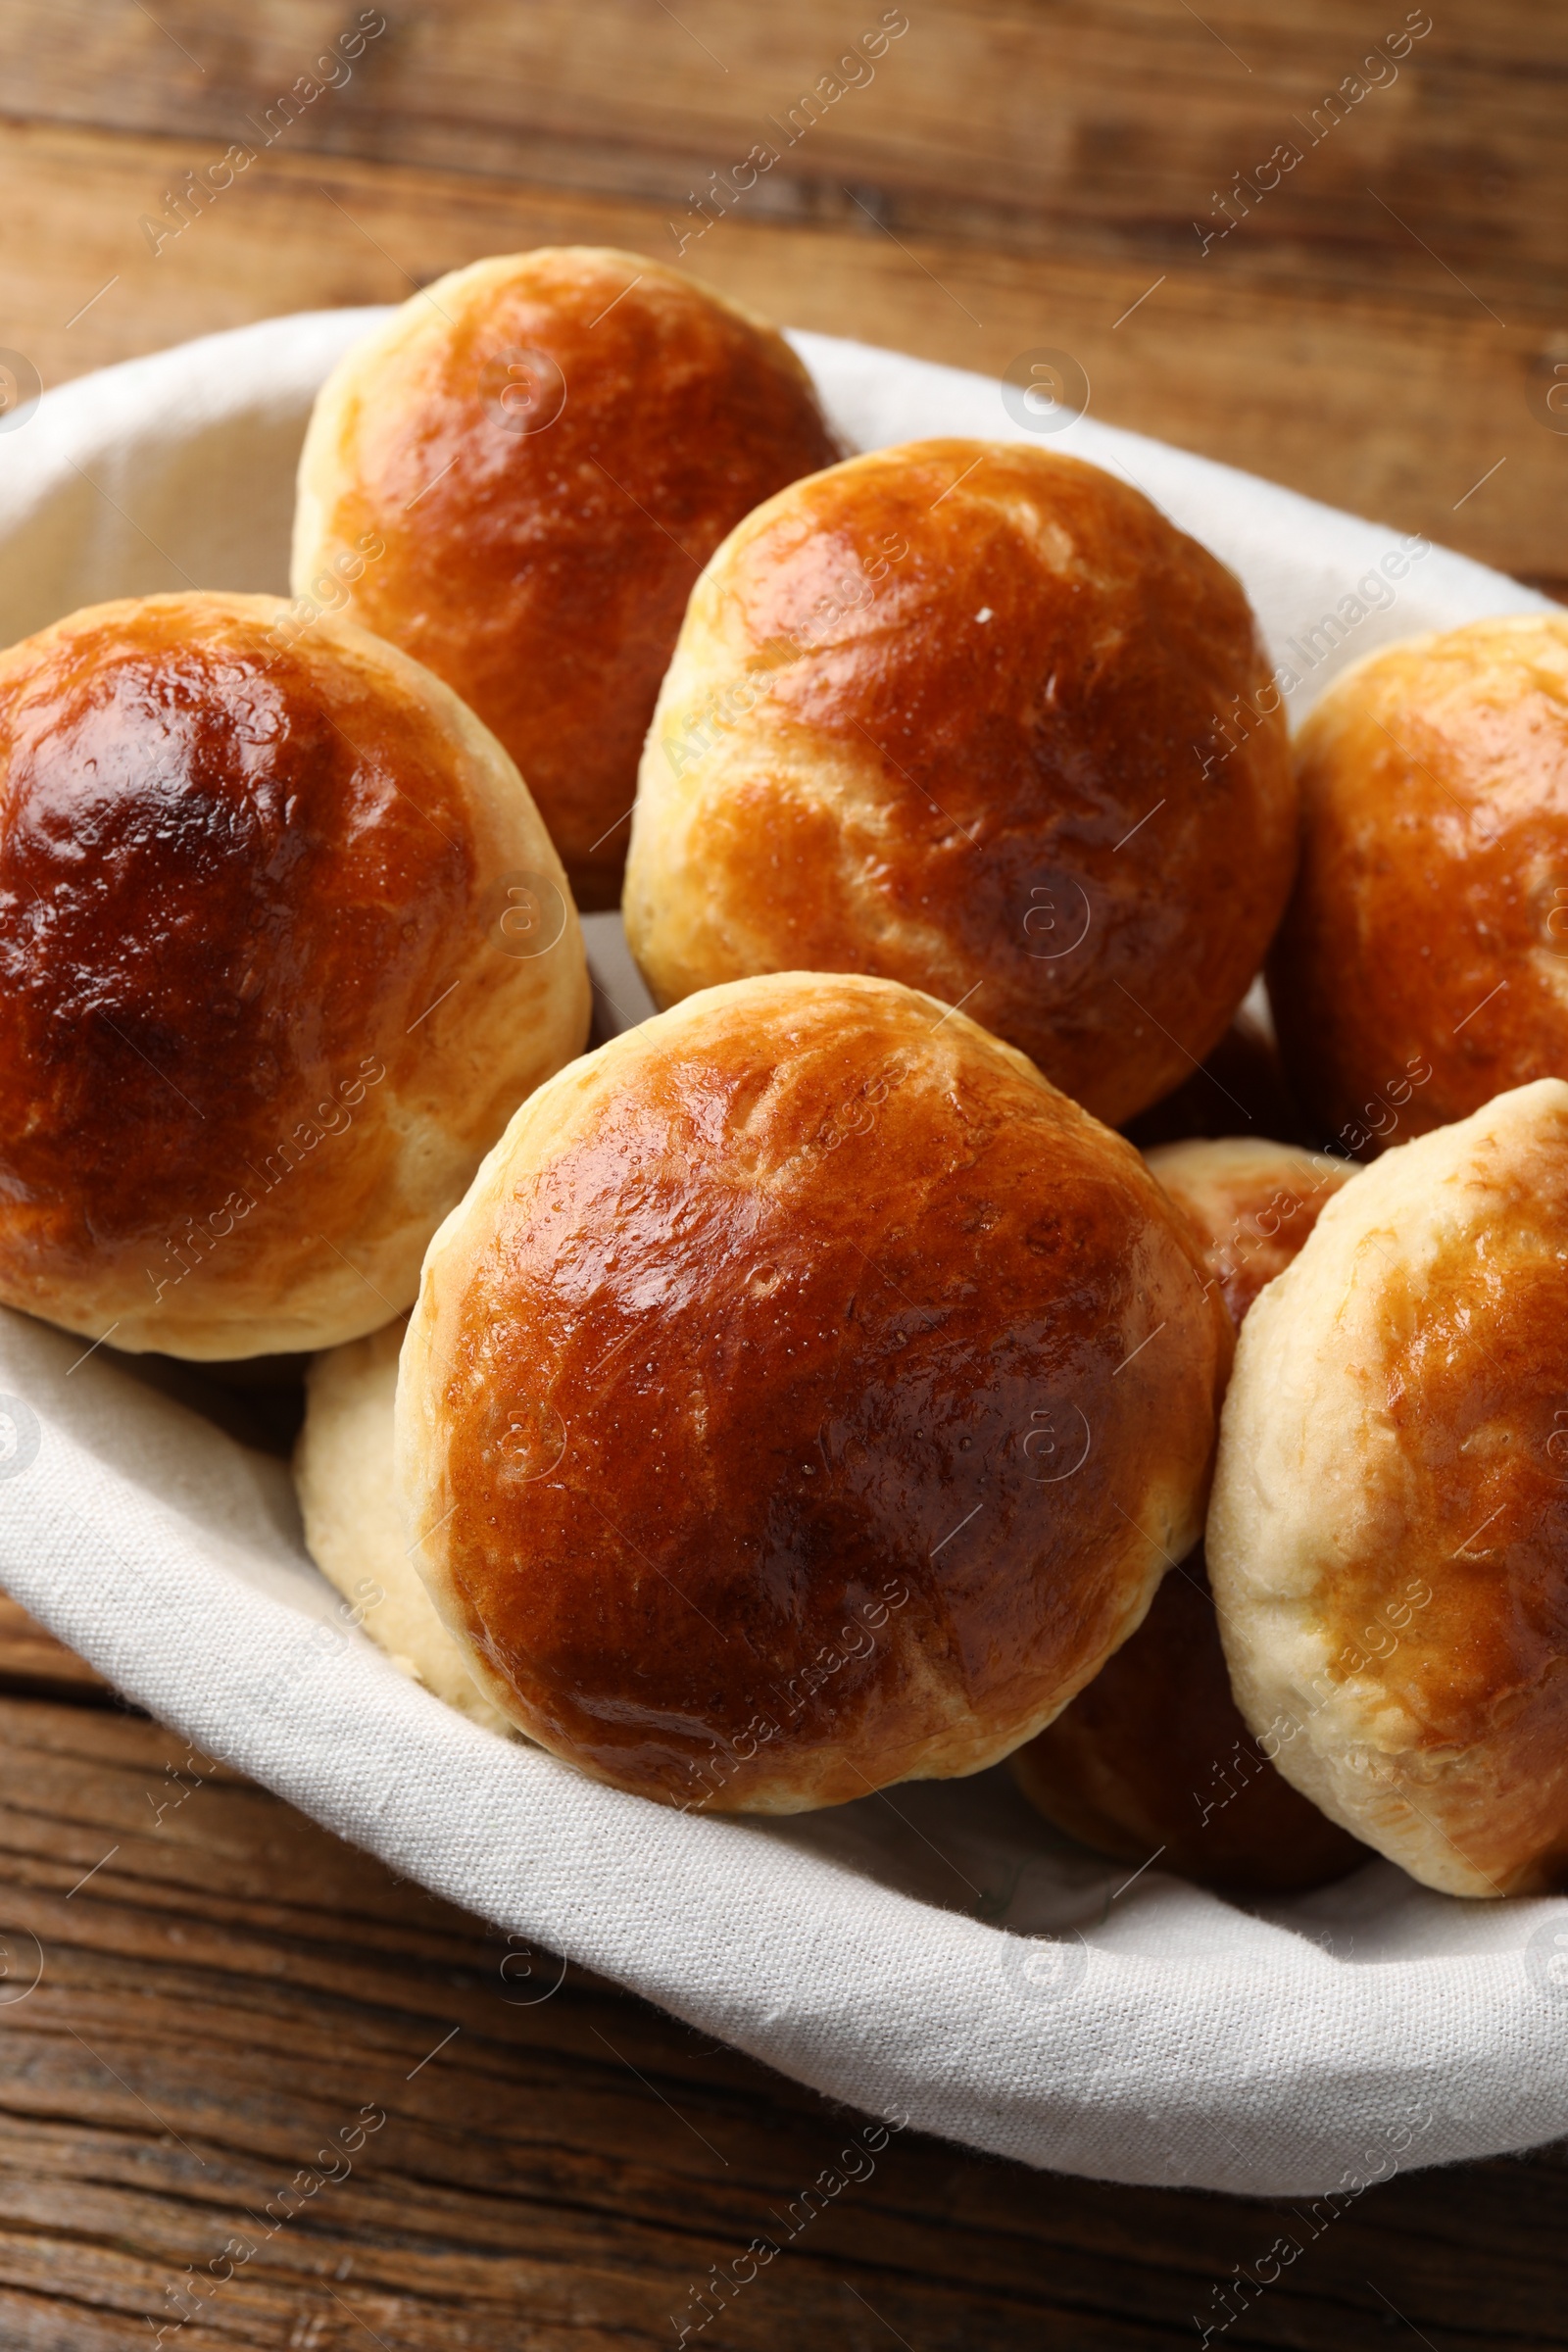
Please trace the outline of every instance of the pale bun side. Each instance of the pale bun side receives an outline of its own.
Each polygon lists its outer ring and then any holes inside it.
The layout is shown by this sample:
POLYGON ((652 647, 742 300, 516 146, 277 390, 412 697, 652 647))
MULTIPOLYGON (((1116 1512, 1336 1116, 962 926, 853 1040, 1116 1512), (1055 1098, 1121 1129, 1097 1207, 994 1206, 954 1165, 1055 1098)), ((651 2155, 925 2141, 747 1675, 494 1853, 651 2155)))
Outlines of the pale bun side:
POLYGON ((1209 1569, 1238 1703, 1266 1754, 1331 1817, 1432 1887, 1473 1896, 1544 1891, 1564 1884, 1568 1847, 1568 1431, 1561 1399, 1568 1395, 1568 1083, 1547 1078, 1506 1094, 1467 1119, 1393 1150, 1330 1200, 1298 1258, 1261 1293, 1243 1329, 1228 1396, 1207 1537, 1209 1569))
POLYGON ((307 1373, 307 1413, 292 1464, 308 1547, 314 1560, 348 1604, 352 1617, 404 1673, 485 1729, 510 1732, 508 1721, 481 1693, 459 1646, 443 1624, 411 1559, 413 1544, 394 1477, 394 1412, 398 1357, 404 1327, 402 1321, 317 1356, 307 1373))

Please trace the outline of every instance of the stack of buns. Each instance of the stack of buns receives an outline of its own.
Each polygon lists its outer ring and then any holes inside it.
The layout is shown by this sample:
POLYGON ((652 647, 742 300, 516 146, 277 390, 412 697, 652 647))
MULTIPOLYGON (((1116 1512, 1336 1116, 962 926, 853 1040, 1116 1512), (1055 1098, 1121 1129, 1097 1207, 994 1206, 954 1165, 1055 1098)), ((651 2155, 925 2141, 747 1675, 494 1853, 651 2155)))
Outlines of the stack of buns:
POLYGON ((768 324, 642 256, 556 249, 479 263, 430 287, 344 359, 320 392, 300 465, 292 600, 195 592, 90 608, 0 656, 0 1299, 111 1348, 209 1361, 312 1355, 295 1470, 310 1550, 390 1656, 448 1703, 618 1787, 687 1811, 794 1812, 1001 1763, 1054 1827, 1122 1863, 1254 1895, 1314 1885, 1384 1855, 1435 1888, 1488 1896, 1568 1884, 1568 617, 1509 617, 1384 649, 1337 677, 1290 745, 1278 678, 1236 577, 1122 479, 1026 441, 933 440, 846 457, 791 346, 768 324), (658 1013, 588 1052, 591 996, 579 912, 617 905, 658 1013), (1257 723, 1216 755, 1214 713, 1246 706, 1257 723))

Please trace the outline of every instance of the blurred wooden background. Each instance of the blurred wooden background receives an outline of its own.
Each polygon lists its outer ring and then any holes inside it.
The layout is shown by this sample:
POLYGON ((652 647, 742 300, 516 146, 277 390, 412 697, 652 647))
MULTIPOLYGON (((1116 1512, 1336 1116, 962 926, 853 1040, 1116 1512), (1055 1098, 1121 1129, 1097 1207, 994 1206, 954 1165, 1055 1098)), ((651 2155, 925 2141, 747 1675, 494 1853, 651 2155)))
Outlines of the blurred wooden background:
MULTIPOLYGON (((1568 593, 1561 516, 1568 426, 1564 241, 1568 19, 1523 0, 1435 0, 1434 12, 1339 0, 919 0, 760 8, 735 0, 459 0, 360 10, 355 0, 0 0, 0 342, 46 384, 187 337, 296 308, 387 301, 480 254, 558 239, 647 249, 775 317, 991 372, 1043 344, 1071 351, 1090 376, 1093 414, 1240 464, 1568 593), (179 193, 238 144, 256 158, 206 205, 179 193), (733 174, 760 143, 780 160, 740 194, 733 174), (1282 144, 1301 160, 1265 185, 1282 144)), ((178 2342, 182 2352, 675 2345, 692 2290, 831 2161, 853 2120, 575 1971, 545 2000, 557 1964, 509 1945, 138 1719, 11 1609, 0 1618, 0 2344, 74 2352, 178 2342), (334 2182, 222 2278, 268 2202, 368 2103, 388 2118, 334 2182)), ((1292 2226, 1286 2207, 1054 2180, 909 2137, 700 2337, 709 2346, 1123 2352, 1198 2340, 1212 2293, 1292 2226)), ((1551 2155, 1400 2179, 1367 2194, 1216 2342, 1346 2352, 1409 2341, 1439 2352, 1568 2346, 1563 2272, 1568 2170, 1551 2155)))

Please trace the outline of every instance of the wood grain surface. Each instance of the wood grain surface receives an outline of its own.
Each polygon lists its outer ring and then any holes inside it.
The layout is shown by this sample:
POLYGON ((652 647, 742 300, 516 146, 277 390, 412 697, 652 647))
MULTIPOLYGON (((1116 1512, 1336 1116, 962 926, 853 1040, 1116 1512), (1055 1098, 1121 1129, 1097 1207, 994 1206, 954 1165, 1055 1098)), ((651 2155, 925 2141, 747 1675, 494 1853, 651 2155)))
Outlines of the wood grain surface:
MULTIPOLYGON (((1021 352, 1068 350, 1087 371, 1093 414, 1233 462, 1568 592, 1562 525, 1568 368, 1564 12, 1512 0, 1372 8, 1363 0, 798 0, 786 11, 727 0, 5 0, 0 147, 0 428, 6 397, 193 336, 293 309, 391 301, 477 255, 546 241, 607 241, 656 253, 777 318, 997 374, 1021 352), (235 146, 252 158, 219 196, 188 190, 235 146), (1283 143, 1298 160, 1261 186, 1283 143)), ((1228 2347, 1514 2352, 1568 2345, 1563 2278, 1568 2168, 1554 2155, 1396 2178, 1318 2229, 1286 2207, 1050 2178, 901 2133, 806 2227, 790 2221, 864 2125, 618 1992, 457 1914, 124 1708, 97 1676, 8 1605, 0 1633, 0 2346, 101 2352, 164 2341, 189 2352, 678 2345, 970 2352, 1109 2352, 1209 2341, 1228 2347), (700 2328, 702 2283, 761 2236, 784 2249, 700 2328), (1304 2250, 1264 2293, 1241 2286, 1281 2234, 1304 2250)))

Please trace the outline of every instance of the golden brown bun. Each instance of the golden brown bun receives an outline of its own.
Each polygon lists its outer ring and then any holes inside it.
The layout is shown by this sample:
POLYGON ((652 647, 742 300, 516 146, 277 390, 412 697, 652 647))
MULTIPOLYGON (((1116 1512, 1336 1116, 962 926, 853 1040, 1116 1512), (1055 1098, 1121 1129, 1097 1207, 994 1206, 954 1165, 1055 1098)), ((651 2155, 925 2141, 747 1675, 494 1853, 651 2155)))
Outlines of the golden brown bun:
POLYGON ((1568 613, 1499 617, 1385 648, 1342 674, 1308 716, 1298 743, 1303 848, 1295 897, 1268 965, 1270 994, 1291 1083, 1323 1131, 1364 1156, 1470 1113, 1500 1092, 1541 1076, 1568 1074, 1568 613))
POLYGON ((866 978, 787 973, 706 991, 581 1059, 526 1103, 431 1247, 402 1357, 397 1454, 421 1572, 488 1692, 533 1738, 595 1776, 673 1803, 780 1813, 851 1799, 893 1781, 979 1771, 1049 1721, 1141 1619, 1167 1550, 1189 1548, 1200 1526, 1214 1416, 1232 1347, 1223 1308, 1204 1294, 1194 1239, 1135 1153, 974 1023, 901 986, 866 978))
POLYGON ((412 1560, 412 1544, 394 1476, 393 1438, 398 1357, 405 1325, 400 1322, 315 1357, 307 1376, 307 1412, 292 1463, 308 1547, 318 1565, 348 1603, 354 1618, 404 1673, 487 1729, 509 1731, 508 1720, 480 1693, 460 1647, 442 1622, 412 1560))
POLYGON ((771 326, 643 255, 571 246, 484 260, 441 278, 343 358, 318 396, 301 459, 293 567, 295 594, 338 604, 445 678, 496 733, 524 773, 585 908, 615 906, 641 747, 692 585, 716 544, 750 509, 797 476, 831 463, 837 452, 803 366, 771 326))
POLYGON ((1506 1094, 1470 1118, 1390 1152, 1330 1200, 1299 1256, 1259 1298, 1241 1334, 1207 1535, 1209 1566, 1236 1695, 1249 1724, 1288 1777, 1330 1815, 1427 1885, 1466 1895, 1542 1892, 1568 1885, 1568 1084, 1551 1078, 1506 1094))
POLYGON ((394 649, 327 617, 295 638, 281 599, 191 593, 87 608, 0 657, 0 1300, 124 1349, 219 1359, 325 1346, 374 1327, 411 1302, 425 1243, 522 1096, 579 1049, 590 1005, 580 932, 559 861, 513 762, 447 687, 394 649))
POLYGON ((1261 1138, 1194 1139, 1156 1148, 1146 1154, 1148 1166, 1196 1226, 1210 1278, 1218 1284, 1233 1322, 1239 1326, 1260 1291, 1298 1255, 1325 1203, 1357 1171, 1351 1162, 1261 1138))
POLYGON ((1144 1622, 1055 1721, 1010 1759, 1019 1788, 1047 1819, 1092 1847, 1137 1868, 1151 1862, 1203 1885, 1253 1894, 1300 1889, 1330 1882, 1372 1858, 1367 1848, 1309 1802, 1261 1754, 1233 1699, 1201 1548, 1164 1576, 1144 1622))
POLYGON ((1133 490, 1095 467, 1030 447, 937 439, 859 457, 781 492, 734 530, 696 587, 643 758, 625 889, 627 937, 659 1003, 746 974, 801 967, 879 973, 960 1004, 1103 1119, 1119 1122, 1168 1090, 1213 1048, 1252 979, 1287 898, 1295 854, 1296 795, 1278 708, 1230 758, 1203 770, 1202 741, 1231 698, 1273 692, 1251 612, 1236 578, 1133 490))
MULTIPOLYGON (((1139 1866, 1158 1852, 1164 1867, 1207 1885, 1258 1892, 1306 1887, 1337 1878, 1368 1857, 1365 1849, 1286 1782, 1253 1741, 1234 1702, 1201 1548, 1165 1576, 1144 1622, 1064 1712, 1012 1759, 1017 1784, 1047 1818, 1092 1846, 1139 1866)), ((1351 1164, 1260 1138, 1178 1142, 1150 1152, 1147 1163, 1197 1230, 1208 1274, 1238 1328, 1261 1290, 1299 1252, 1323 1206, 1355 1171, 1351 1164)))

